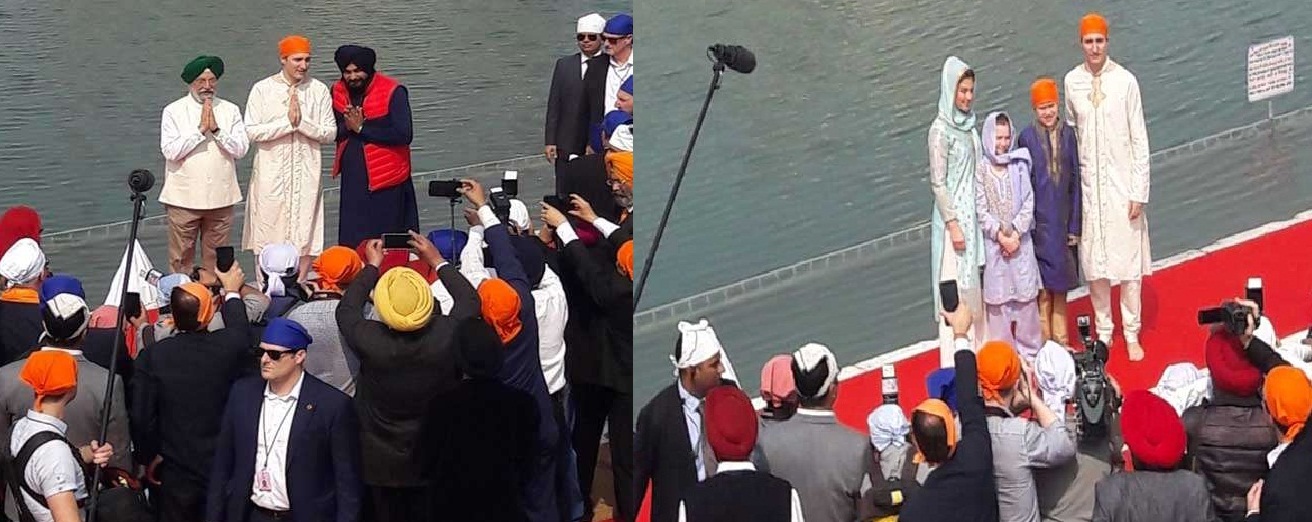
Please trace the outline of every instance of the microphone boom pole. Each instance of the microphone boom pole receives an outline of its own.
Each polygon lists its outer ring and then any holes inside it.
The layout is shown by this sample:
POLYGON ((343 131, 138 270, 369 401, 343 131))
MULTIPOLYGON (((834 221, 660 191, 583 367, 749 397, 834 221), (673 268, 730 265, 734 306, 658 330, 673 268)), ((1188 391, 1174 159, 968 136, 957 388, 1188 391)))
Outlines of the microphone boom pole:
MULTIPOLYGON (((712 78, 692 134, 681 163, 654 236, 651 248, 645 257, 641 274, 634 291, 634 309, 636 310, 639 302, 655 256, 680 186, 690 159, 691 154, 696 142, 714 94, 719 89, 721 77, 726 67, 724 60, 716 59, 712 69, 712 78)), ((712 54, 708 49, 708 56, 712 54)))

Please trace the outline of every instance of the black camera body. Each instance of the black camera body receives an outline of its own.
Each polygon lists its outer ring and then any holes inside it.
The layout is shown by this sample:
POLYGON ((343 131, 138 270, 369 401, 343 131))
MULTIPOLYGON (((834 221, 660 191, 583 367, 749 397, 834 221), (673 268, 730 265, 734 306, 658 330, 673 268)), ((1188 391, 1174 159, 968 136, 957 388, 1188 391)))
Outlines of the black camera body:
POLYGON ((1248 328, 1248 318, 1253 315, 1254 328, 1260 325, 1261 316, 1254 316, 1249 308, 1231 300, 1218 307, 1198 311, 1198 325, 1220 324, 1229 333, 1235 336, 1242 336, 1248 328))
POLYGON ((511 196, 500 187, 494 187, 489 190, 489 205, 498 219, 504 223, 508 223, 510 214, 511 202, 511 196))
POLYGON ((1074 400, 1078 434, 1080 439, 1107 437, 1110 432, 1110 425, 1115 406, 1114 391, 1111 386, 1106 372, 1109 350, 1105 343, 1092 337, 1088 316, 1080 316, 1076 320, 1084 347, 1083 352, 1074 355, 1077 378, 1074 400))

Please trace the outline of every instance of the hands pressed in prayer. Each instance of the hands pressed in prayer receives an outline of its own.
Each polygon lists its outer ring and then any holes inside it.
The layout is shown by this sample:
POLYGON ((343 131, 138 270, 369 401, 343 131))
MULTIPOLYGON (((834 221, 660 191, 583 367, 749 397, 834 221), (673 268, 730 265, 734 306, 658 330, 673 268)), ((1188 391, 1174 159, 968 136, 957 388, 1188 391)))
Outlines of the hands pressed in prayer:
POLYGON ((288 117, 293 128, 298 127, 301 120, 300 106, 296 87, 292 86, 289 90, 288 117))
POLYGON ((486 204, 486 195, 480 183, 472 179, 461 179, 462 185, 461 192, 464 197, 469 200, 476 210, 486 204))
POLYGON ((345 117, 347 127, 354 132, 358 133, 361 132, 365 118, 361 107, 348 106, 346 110, 345 117))
POLYGON ((557 146, 553 145, 546 145, 544 150, 544 154, 548 162, 554 164, 558 156, 558 151, 557 146))
POLYGON ((1131 201, 1129 208, 1129 219, 1133 221, 1137 220, 1141 216, 1143 204, 1138 202, 1131 201))
POLYGON ((436 267, 446 261, 437 248, 425 237, 412 230, 408 232, 410 238, 409 245, 413 248, 421 260, 423 260, 431 266, 436 267))
POLYGON ((1010 258, 1018 251, 1020 244, 1020 234, 1012 229, 1009 234, 1007 230, 1000 230, 997 239, 1002 248, 1004 258, 1010 258))
POLYGON ((475 208, 466 207, 463 211, 466 220, 470 227, 477 226, 481 226, 481 219, 478 214, 475 208))
POLYGON ((199 129, 201 133, 209 133, 217 131, 218 129, 217 123, 214 117, 212 99, 207 97, 202 104, 202 111, 199 129))
POLYGON ((570 198, 573 208, 569 213, 589 223, 595 222, 598 218, 590 204, 582 197, 576 194, 571 194, 570 198))
POLYGON ((365 247, 365 263, 376 268, 380 266, 384 257, 381 239, 373 239, 366 242, 365 247))
POLYGON ((550 227, 555 228, 566 222, 566 217, 559 210, 544 202, 540 203, 541 209, 541 218, 550 227))

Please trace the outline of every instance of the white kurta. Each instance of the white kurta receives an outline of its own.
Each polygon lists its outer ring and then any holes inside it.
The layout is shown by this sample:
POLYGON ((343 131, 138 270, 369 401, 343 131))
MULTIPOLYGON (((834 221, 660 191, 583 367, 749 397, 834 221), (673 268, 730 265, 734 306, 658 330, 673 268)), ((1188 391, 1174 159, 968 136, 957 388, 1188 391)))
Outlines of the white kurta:
POLYGON ((1079 247, 1080 262, 1086 280, 1108 279, 1122 281, 1135 281, 1151 273, 1151 259, 1146 206, 1149 200, 1150 176, 1150 151, 1137 78, 1125 68, 1108 59, 1101 74, 1096 77, 1082 64, 1065 75, 1066 109, 1072 125, 1077 130, 1083 207, 1082 234, 1079 247), (1129 220, 1130 202, 1144 203, 1144 210, 1136 221, 1129 220))
POLYGON ((202 134, 199 129, 203 107, 200 101, 188 94, 166 106, 161 117, 161 151, 166 161, 164 183, 158 200, 166 205, 193 210, 212 210, 228 207, 241 202, 242 196, 236 176, 236 162, 248 152, 249 144, 240 109, 233 103, 217 98, 213 100, 213 115, 220 130, 214 134, 202 134))
POLYGON ((322 166, 321 145, 335 142, 336 130, 329 89, 320 81, 308 78, 297 85, 301 116, 299 125, 293 128, 288 117, 290 85, 281 71, 258 82, 253 86, 247 102, 245 124, 251 141, 256 148, 244 223, 242 248, 258 253, 265 245, 286 242, 298 247, 303 257, 322 253, 324 241, 324 220, 321 188, 322 166))

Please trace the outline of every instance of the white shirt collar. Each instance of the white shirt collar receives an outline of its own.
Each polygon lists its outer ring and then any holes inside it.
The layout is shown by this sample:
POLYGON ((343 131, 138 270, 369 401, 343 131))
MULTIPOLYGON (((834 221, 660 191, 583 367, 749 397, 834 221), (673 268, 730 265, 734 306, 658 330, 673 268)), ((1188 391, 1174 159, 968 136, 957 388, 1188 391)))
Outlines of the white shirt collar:
POLYGON ((632 66, 633 62, 633 53, 634 52, 630 51, 628 59, 622 63, 616 61, 613 55, 611 55, 610 63, 612 67, 620 68, 624 68, 632 66))
POLYGON ((266 381, 266 388, 263 396, 267 399, 283 400, 291 402, 298 400, 302 385, 304 381, 305 373, 303 369, 298 376, 297 381, 287 396, 281 397, 273 393, 268 383, 266 381))
POLYGON ((676 387, 679 393, 681 399, 681 403, 686 410, 695 410, 701 403, 701 399, 698 398, 684 388, 681 382, 676 382, 676 387))
POLYGON ((55 427, 62 434, 67 433, 67 424, 59 418, 33 410, 29 409, 26 415, 28 419, 55 427))
POLYGON ((753 463, 749 462, 721 461, 716 464, 716 472, 717 474, 725 472, 738 471, 756 471, 756 468, 753 463))
POLYGON ((55 351, 64 352, 69 354, 75 357, 83 357, 83 351, 81 350, 68 349, 55 347, 44 347, 40 350, 45 351, 55 351))
POLYGON ((806 408, 799 408, 796 411, 797 414, 820 417, 834 417, 835 415, 834 410, 822 410, 806 408))

